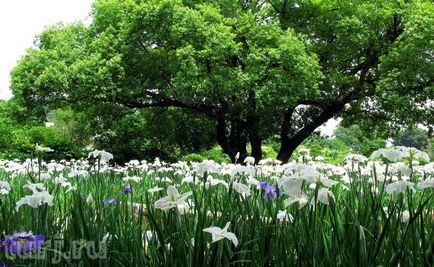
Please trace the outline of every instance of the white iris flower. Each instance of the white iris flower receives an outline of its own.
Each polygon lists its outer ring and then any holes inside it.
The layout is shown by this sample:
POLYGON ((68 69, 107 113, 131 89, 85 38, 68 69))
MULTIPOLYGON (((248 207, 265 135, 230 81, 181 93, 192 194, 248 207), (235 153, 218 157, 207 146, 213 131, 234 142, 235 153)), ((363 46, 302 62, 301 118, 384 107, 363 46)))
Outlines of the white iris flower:
POLYGON ((230 223, 229 221, 223 229, 214 226, 207 228, 203 229, 203 231, 208 233, 212 234, 212 241, 213 243, 223 239, 225 238, 231 241, 236 246, 238 246, 238 240, 234 233, 230 232, 227 231, 230 225, 230 223))

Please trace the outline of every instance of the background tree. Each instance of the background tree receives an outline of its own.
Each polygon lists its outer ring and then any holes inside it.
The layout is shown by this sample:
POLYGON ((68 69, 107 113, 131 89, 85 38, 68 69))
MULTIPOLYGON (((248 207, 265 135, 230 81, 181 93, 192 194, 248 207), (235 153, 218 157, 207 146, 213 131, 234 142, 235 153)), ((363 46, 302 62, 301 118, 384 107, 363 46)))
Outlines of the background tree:
POLYGON ((14 127, 15 126, 11 119, 7 116, 8 103, 5 101, 0 100, 0 150, 4 150, 9 148, 10 146, 10 141, 12 138, 14 127))
MULTIPOLYGON (((48 159, 80 158, 87 155, 87 151, 90 147, 107 149, 115 154, 114 160, 120 164, 133 159, 155 160, 155 156, 167 161, 177 161, 181 156, 191 153, 201 153, 212 148, 215 143, 213 126, 211 121, 199 119, 190 112, 184 112, 170 108, 130 110, 121 109, 115 110, 112 105, 98 105, 80 112, 67 107, 50 111, 44 120, 18 120, 14 118, 21 112, 14 109, 18 106, 12 101, 0 101, 0 159, 6 158, 11 159, 25 159, 33 156, 35 145, 39 144, 53 148, 56 152, 43 155, 48 159)), ((213 154, 206 154, 217 159, 224 159, 219 150, 215 150, 213 154)))
POLYGON ((368 135, 358 124, 354 124, 348 127, 338 126, 334 133, 336 139, 342 142, 347 146, 352 149, 353 153, 362 154, 366 156, 371 156, 372 152, 378 149, 385 147, 387 142, 381 135, 383 135, 375 131, 371 131, 368 135))
POLYGON ((251 145, 251 153, 258 161, 262 156, 262 140, 280 133, 280 147, 277 158, 286 162, 296 148, 319 126, 332 117, 343 116, 344 120, 379 119, 389 128, 401 124, 428 118, 424 123, 432 123, 433 116, 421 116, 433 111, 425 106, 433 97, 433 65, 434 4, 430 1, 294 1, 182 1, 178 0, 142 1, 98 0, 93 5, 93 23, 88 27, 77 24, 67 26, 57 25, 42 33, 37 40, 38 49, 29 50, 12 73, 12 88, 18 102, 42 117, 47 111, 66 104, 79 108, 107 105, 116 110, 174 107, 190 110, 213 121, 216 141, 233 161, 237 152, 241 152, 241 161, 247 154, 247 143, 251 145))
POLYGON ((61 109, 56 109, 52 111, 47 115, 47 119, 51 126, 56 129, 61 137, 69 140, 75 144, 79 147, 84 148, 92 143, 91 140, 94 134, 94 127, 92 127, 92 117, 88 114, 84 112, 76 112, 69 107, 65 107, 61 109))
POLYGON ((409 128, 399 133, 394 142, 394 145, 412 147, 414 147, 418 149, 421 149, 427 145, 428 138, 427 133, 426 131, 420 128, 409 128))
POLYGON ((164 160, 173 161, 177 161, 183 155, 211 148, 214 143, 213 134, 214 129, 207 120, 200 120, 188 113, 182 112, 175 110, 161 108, 152 110, 144 109, 138 110, 118 117, 96 116, 102 119, 98 122, 99 126, 95 131, 95 137, 92 141, 96 147, 100 147, 111 151, 115 156, 115 160, 119 162, 124 162, 133 159, 140 159, 153 160, 158 157, 164 160))
POLYGON ((25 119, 21 118, 17 119, 17 115, 21 114, 25 111, 18 107, 14 101, 0 101, 0 159, 6 158, 11 159, 25 159, 34 156, 35 145, 38 144, 56 149, 54 153, 43 155, 48 159, 80 158, 83 155, 81 146, 66 134, 56 127, 45 127, 45 121, 39 122, 32 117, 25 119))

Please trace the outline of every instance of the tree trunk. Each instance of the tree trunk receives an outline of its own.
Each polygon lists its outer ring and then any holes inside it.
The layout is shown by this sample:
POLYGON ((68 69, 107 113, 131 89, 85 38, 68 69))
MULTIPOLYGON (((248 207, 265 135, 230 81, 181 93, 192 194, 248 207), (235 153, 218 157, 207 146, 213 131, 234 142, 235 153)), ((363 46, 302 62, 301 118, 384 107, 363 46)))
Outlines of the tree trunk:
POLYGON ((292 154, 298 146, 312 134, 315 130, 318 127, 332 118, 340 111, 344 108, 346 102, 344 101, 333 103, 325 109, 323 111, 320 115, 314 118, 311 122, 307 124, 301 129, 289 138, 288 136, 292 114, 294 112, 295 108, 288 109, 285 113, 281 128, 281 146, 277 158, 279 160, 283 163, 287 163, 292 154))
POLYGON ((218 144, 222 147, 223 152, 228 155, 232 163, 243 163, 245 158, 247 157, 247 148, 246 133, 245 125, 240 119, 238 115, 232 115, 229 138, 227 135, 226 131, 228 127, 227 122, 227 114, 224 110, 218 113, 217 124, 217 140, 218 144), (237 154, 239 154, 237 159, 237 154))
POLYGON ((362 91, 370 68, 378 64, 378 53, 374 50, 368 49, 366 52, 366 60, 354 74, 360 72, 358 81, 348 93, 342 98, 327 105, 324 105, 323 111, 316 117, 312 118, 310 122, 308 123, 291 137, 289 137, 291 118, 296 106, 286 109, 281 127, 281 147, 277 159, 281 160, 284 164, 287 162, 294 151, 304 140, 308 138, 315 129, 332 118, 344 108, 346 104, 351 102, 352 100, 359 99, 363 94, 359 95, 362 91))
POLYGON ((251 130, 249 134, 249 137, 252 151, 251 152, 251 156, 255 158, 255 164, 257 164, 262 158, 262 149, 261 144, 262 146, 262 141, 256 131, 252 130, 251 130))
POLYGON ((236 150, 236 154, 238 154, 238 157, 236 162, 233 163, 243 163, 245 158, 247 157, 247 144, 245 130, 245 124, 242 120, 241 118, 241 114, 237 112, 237 113, 231 115, 230 135, 229 138, 231 144, 236 150))
POLYGON ((220 111, 218 115, 216 129, 217 137, 217 141, 218 143, 221 147, 224 153, 226 153, 230 158, 232 162, 235 162, 235 158, 237 153, 233 146, 228 142, 228 138, 226 136, 226 125, 227 127, 226 118, 226 114, 224 111, 220 111))
POLYGON ((277 156, 278 161, 279 160, 283 162, 281 163, 286 163, 289 159, 296 147, 292 143, 289 137, 288 137, 290 129, 290 123, 291 119, 296 107, 290 107, 285 111, 284 116, 281 127, 280 135, 281 139, 281 144, 279 152, 277 156))
POLYGON ((247 143, 245 141, 241 141, 237 143, 237 153, 239 153, 239 155, 238 159, 235 163, 243 164, 245 159, 247 156, 248 155, 247 150, 247 143))
POLYGON ((278 154, 277 157, 278 160, 282 161, 282 163, 287 163, 292 154, 301 143, 308 138, 313 131, 309 132, 308 133, 307 131, 302 133, 294 135, 293 137, 289 138, 287 136, 283 137, 281 137, 281 146, 278 154))
POLYGON ((249 139, 251 146, 251 156, 255 158, 255 164, 259 163, 262 158, 262 140, 259 135, 259 131, 260 117, 257 113, 256 97, 255 92, 251 90, 248 98, 249 108, 246 119, 246 127, 248 130, 249 139))

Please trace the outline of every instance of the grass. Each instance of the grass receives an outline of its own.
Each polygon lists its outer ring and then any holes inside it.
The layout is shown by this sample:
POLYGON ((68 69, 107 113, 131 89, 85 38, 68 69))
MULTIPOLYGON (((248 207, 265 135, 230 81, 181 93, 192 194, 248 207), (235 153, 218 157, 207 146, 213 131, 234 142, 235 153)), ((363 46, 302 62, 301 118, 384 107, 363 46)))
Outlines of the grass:
MULTIPOLYGON (((285 207, 286 194, 270 201, 265 201, 262 189, 249 184, 251 196, 244 196, 233 189, 232 180, 247 184, 247 175, 239 174, 232 176, 223 172, 195 174, 198 165, 141 164, 137 166, 106 168, 104 164, 96 165, 66 162, 63 171, 50 170, 46 164, 38 170, 36 164, 31 170, 20 167, 15 171, 7 171, 0 166, 0 180, 9 182, 12 189, 8 194, 0 195, 0 234, 4 237, 22 230, 45 235, 47 243, 36 253, 40 258, 25 258, 0 252, 0 261, 16 266, 77 266, 432 266, 434 262, 434 210, 433 187, 413 192, 409 187, 402 193, 389 194, 384 190, 396 173, 375 174, 374 169, 362 164, 352 172, 349 164, 344 167, 333 167, 320 163, 309 163, 323 173, 332 169, 344 170, 350 181, 346 183, 341 172, 328 172, 327 177, 339 183, 329 188, 335 198, 329 197, 329 205, 321 203, 309 205, 317 199, 319 190, 323 185, 310 186, 308 182, 303 182, 302 190, 309 198, 309 203, 301 208, 296 204, 285 207), (39 173, 49 173, 49 178, 42 181, 54 199, 52 207, 44 204, 36 208, 24 205, 16 212, 14 203, 31 192, 23 186, 29 181, 39 182, 39 173), (155 201, 166 196, 166 189, 171 183, 182 193, 192 191, 186 210, 173 209, 163 211, 154 207, 155 201), (227 239, 212 243, 211 234, 203 232, 204 228, 215 226, 223 228, 227 222, 231 222, 229 230, 238 237, 239 245, 235 246, 227 239), (64 176, 77 189, 66 193, 67 189, 56 183, 56 177, 64 176), (228 188, 222 185, 211 186, 207 185, 208 175, 228 182, 228 188), (80 176, 67 178, 72 169, 85 169, 89 171, 89 177, 80 176), (282 209, 293 216, 293 221, 279 220, 277 215, 282 209), (141 176, 141 182, 124 182, 121 178, 127 176, 141 176), (186 175, 193 175, 195 183, 180 183, 186 175), (103 205, 103 200, 117 198, 118 204, 103 205), (164 189, 154 194, 147 191, 156 185, 164 189), (132 186, 132 194, 126 194, 122 191, 126 185, 132 186), (79 240, 92 242, 79 249, 79 240), (172 183, 156 181, 157 177, 170 179, 172 183), (403 219, 403 211, 409 211, 408 221, 403 219), (90 194, 94 202, 86 201, 90 194)), ((290 166, 260 166, 255 179, 275 184, 290 166)), ((416 166, 409 180, 416 182, 433 177, 433 173, 422 173, 422 166, 416 166)), ((234 170, 234 166, 212 164, 220 169, 234 170)))

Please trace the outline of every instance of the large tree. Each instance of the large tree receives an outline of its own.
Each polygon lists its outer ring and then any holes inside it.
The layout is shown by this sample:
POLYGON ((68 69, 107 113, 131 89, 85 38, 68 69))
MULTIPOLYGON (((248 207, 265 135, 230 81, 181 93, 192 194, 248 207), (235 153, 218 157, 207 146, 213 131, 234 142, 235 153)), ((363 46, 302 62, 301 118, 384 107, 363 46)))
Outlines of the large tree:
POLYGON ((65 26, 57 25, 43 32, 37 40, 38 48, 29 50, 12 73, 12 86, 15 98, 29 108, 31 112, 43 115, 48 110, 67 104, 79 108, 103 104, 118 109, 136 109, 158 107, 175 107, 192 110, 213 120, 216 128, 216 140, 233 161, 238 151, 243 159, 247 154, 247 144, 251 143, 251 154, 258 160, 262 157, 261 141, 272 135, 280 134, 281 144, 278 159, 286 162, 296 148, 318 127, 329 119, 339 115, 349 119, 368 118, 387 120, 389 124, 423 119, 422 115, 433 110, 423 106, 433 100, 434 92, 434 4, 430 1, 355 0, 343 1, 291 1, 287 0, 255 1, 223 0, 219 1, 169 0, 136 1, 132 0, 97 0, 93 6, 93 23, 88 27, 78 24, 65 26))

